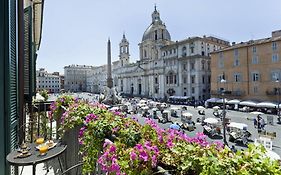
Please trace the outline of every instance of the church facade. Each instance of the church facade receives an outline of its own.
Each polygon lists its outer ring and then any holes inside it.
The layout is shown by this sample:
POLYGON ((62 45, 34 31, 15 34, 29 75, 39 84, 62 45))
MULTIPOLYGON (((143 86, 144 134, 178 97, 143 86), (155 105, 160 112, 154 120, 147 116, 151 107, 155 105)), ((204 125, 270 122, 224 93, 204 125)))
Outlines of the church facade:
MULTIPOLYGON (((210 82, 211 78, 210 61, 210 53, 219 49, 229 46, 229 42, 218 38, 209 36, 197 37, 192 37, 179 41, 172 41, 170 34, 160 17, 159 11, 155 8, 152 14, 152 22, 145 31, 143 35, 142 40, 139 44, 139 53, 140 59, 135 63, 130 63, 129 43, 124 34, 119 46, 120 49, 119 60, 114 62, 112 73, 114 84, 120 93, 132 96, 136 96, 162 99, 171 96, 187 96, 195 100, 204 100, 210 98, 210 82)), ((102 81, 100 78, 95 78, 98 79, 102 81)))

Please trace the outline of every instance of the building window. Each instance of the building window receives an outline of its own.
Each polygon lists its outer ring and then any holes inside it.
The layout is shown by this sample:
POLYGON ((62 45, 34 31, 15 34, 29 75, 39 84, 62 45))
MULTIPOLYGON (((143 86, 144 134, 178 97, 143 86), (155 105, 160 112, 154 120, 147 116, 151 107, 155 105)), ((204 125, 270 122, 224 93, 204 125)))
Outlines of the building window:
POLYGON ((224 66, 224 57, 222 52, 219 53, 219 59, 218 57, 219 62, 218 60, 218 66, 219 68, 223 68, 224 66))
POLYGON ((241 74, 239 73, 235 73, 234 76, 234 82, 241 82, 242 81, 241 74))
POLYGON ((187 77, 184 76, 183 79, 183 83, 186 84, 187 82, 187 77))
POLYGON ((255 53, 256 53, 256 46, 253 46, 252 48, 252 52, 255 53))
POLYGON ((193 61, 191 64, 191 70, 194 70, 195 68, 195 63, 193 61))
POLYGON ((191 89, 193 95, 195 92, 195 88, 193 87, 191 89))
POLYGON ((205 84, 205 76, 203 74, 202 79, 202 83, 205 84))
POLYGON ((220 82, 222 82, 220 81, 224 79, 225 81, 225 77, 224 74, 220 74, 219 76, 218 74, 217 81, 220 82))
POLYGON ((210 61, 208 61, 207 64, 207 70, 210 70, 211 65, 210 67, 210 61))
POLYGON ((280 74, 281 72, 279 71, 272 71, 271 74, 271 80, 273 81, 280 80, 280 74))
POLYGON ((254 94, 257 94, 258 92, 258 86, 254 86, 253 89, 254 94))
POLYGON ((256 55, 255 54, 252 58, 252 64, 258 64, 259 60, 258 62, 258 56, 256 55))
POLYGON ((158 79, 159 78, 155 77, 155 84, 158 84, 158 79))
POLYGON ((158 87, 155 87, 154 91, 156 95, 157 93, 158 95, 158 87))
POLYGON ((144 55, 145 59, 147 56, 147 52, 148 51, 144 50, 144 55))
POLYGON ((234 57, 234 66, 239 66, 240 64, 239 57, 234 57))
POLYGON ((191 83, 194 84, 195 82, 195 76, 193 76, 195 75, 191 76, 191 83))
POLYGON ((182 56, 186 56, 187 55, 186 51, 186 47, 184 46, 182 49, 182 56))
POLYGON ((256 81, 254 82, 259 81, 260 77, 259 73, 252 73, 252 81, 256 81))
POLYGON ((183 66, 183 70, 186 70, 186 63, 184 63, 183 66))
POLYGON ((272 49, 273 51, 277 50, 277 43, 276 42, 272 42, 272 49))
POLYGON ((169 84, 172 84, 173 82, 173 74, 171 72, 169 75, 169 84))
POLYGON ((177 84, 177 78, 175 74, 174 77, 174 84, 177 84))
POLYGON ((279 59, 278 54, 273 54, 272 57, 272 62, 275 63, 279 61, 279 59))
POLYGON ((238 57, 239 55, 238 49, 234 49, 234 57, 238 57))
POLYGON ((190 47, 190 51, 192 55, 194 52, 194 47, 190 47))
POLYGON ((202 66, 201 64, 202 68, 203 71, 205 68, 205 62, 202 62, 202 66))

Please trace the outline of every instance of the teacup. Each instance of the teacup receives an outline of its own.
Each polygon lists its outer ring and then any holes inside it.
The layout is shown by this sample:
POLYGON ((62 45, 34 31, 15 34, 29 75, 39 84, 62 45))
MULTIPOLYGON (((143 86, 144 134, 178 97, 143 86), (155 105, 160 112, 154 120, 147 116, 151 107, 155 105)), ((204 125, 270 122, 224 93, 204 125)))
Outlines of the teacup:
POLYGON ((46 144, 41 144, 43 145, 39 145, 38 147, 40 154, 41 155, 45 155, 48 150, 49 146, 46 144))

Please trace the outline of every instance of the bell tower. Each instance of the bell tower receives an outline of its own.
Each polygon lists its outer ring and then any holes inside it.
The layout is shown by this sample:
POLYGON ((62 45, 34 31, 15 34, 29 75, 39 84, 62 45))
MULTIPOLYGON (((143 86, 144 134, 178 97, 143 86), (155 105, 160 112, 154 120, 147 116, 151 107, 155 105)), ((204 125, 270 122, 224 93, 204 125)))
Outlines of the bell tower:
POLYGON ((130 61, 129 60, 130 55, 129 52, 129 43, 125 36, 125 32, 123 35, 123 37, 119 45, 120 51, 119 57, 120 61, 120 66, 122 67, 129 64, 130 61))

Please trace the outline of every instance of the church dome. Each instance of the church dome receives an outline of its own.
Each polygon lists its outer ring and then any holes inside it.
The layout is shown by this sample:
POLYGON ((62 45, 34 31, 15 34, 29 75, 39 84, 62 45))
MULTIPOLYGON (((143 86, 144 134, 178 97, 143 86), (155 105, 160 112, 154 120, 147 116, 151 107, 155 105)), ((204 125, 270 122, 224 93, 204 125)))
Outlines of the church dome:
POLYGON ((170 34, 166 28, 165 24, 161 21, 159 12, 156 10, 156 6, 155 5, 155 9, 153 13, 152 14, 152 22, 148 28, 145 31, 143 35, 142 41, 149 40, 156 40, 160 39, 165 40, 171 40, 170 34))

